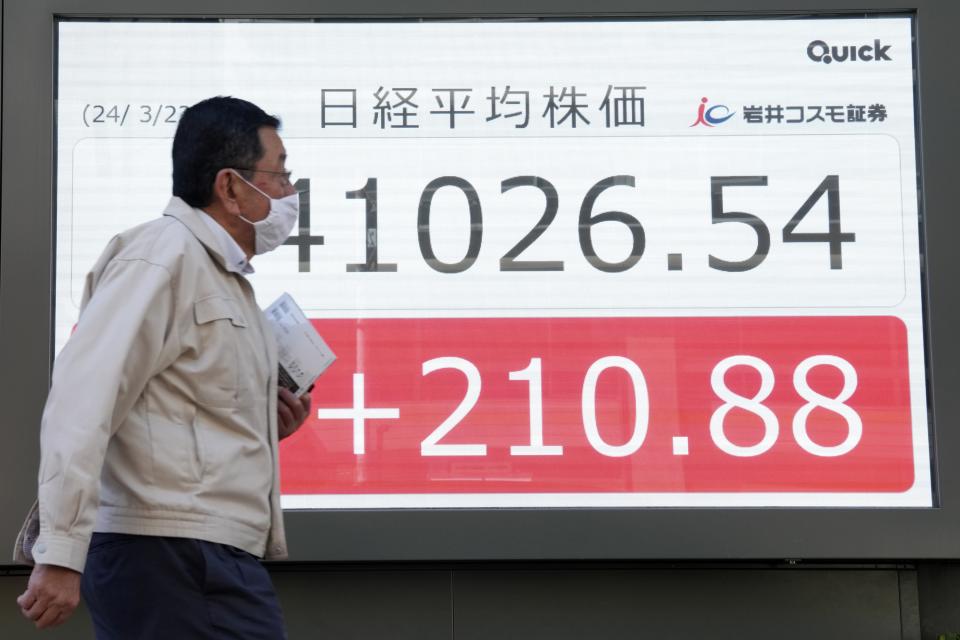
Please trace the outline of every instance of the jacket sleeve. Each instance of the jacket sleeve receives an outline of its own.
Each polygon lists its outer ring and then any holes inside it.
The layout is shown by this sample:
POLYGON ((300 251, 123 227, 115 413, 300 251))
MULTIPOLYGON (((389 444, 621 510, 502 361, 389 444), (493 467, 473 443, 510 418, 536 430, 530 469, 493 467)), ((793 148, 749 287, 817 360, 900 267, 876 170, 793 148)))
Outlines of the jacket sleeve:
POLYGON ((173 282, 170 272, 162 266, 140 259, 114 259, 88 278, 83 307, 75 331, 54 364, 52 385, 43 414, 41 429, 41 456, 38 492, 40 531, 33 548, 34 562, 62 566, 83 571, 99 500, 100 475, 109 439, 128 414, 155 370, 173 330, 173 282))

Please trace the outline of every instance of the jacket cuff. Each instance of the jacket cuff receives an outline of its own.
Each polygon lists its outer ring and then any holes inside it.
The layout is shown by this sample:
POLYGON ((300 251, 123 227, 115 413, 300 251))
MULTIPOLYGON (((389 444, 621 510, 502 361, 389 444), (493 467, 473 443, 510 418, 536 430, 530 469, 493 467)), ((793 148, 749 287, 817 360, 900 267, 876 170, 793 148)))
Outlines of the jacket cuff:
POLYGON ((56 565, 74 570, 81 573, 84 568, 90 540, 81 540, 62 535, 58 535, 47 532, 41 532, 34 545, 32 551, 33 558, 36 564, 56 565))

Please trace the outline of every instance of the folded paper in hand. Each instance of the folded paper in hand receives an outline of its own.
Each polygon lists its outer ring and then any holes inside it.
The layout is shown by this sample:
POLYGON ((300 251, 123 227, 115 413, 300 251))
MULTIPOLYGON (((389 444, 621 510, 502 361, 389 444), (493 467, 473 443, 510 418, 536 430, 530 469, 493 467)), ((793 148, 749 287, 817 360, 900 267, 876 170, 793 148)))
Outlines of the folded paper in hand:
POLYGON ((266 316, 274 332, 278 349, 279 375, 278 384, 298 396, 307 391, 318 377, 334 362, 336 356, 318 333, 288 292, 284 293, 266 309, 266 316))

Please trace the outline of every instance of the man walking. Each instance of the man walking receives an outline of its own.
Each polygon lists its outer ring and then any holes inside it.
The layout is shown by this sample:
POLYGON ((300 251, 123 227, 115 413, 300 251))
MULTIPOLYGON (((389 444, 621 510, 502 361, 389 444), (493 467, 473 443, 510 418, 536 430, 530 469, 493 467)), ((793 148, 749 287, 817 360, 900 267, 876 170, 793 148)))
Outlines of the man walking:
POLYGON ((42 629, 62 623, 78 604, 81 589, 99 639, 164 638, 284 638, 284 625, 273 587, 258 558, 277 559, 287 556, 279 494, 277 443, 297 430, 310 412, 309 394, 299 399, 277 385, 277 346, 245 276, 253 271, 250 258, 283 244, 298 219, 298 195, 291 183, 277 119, 244 100, 217 96, 184 111, 173 141, 173 195, 162 217, 117 235, 87 277, 79 324, 57 360, 42 423, 38 503, 17 544, 16 561, 36 563, 26 590, 17 600, 24 614, 42 629))

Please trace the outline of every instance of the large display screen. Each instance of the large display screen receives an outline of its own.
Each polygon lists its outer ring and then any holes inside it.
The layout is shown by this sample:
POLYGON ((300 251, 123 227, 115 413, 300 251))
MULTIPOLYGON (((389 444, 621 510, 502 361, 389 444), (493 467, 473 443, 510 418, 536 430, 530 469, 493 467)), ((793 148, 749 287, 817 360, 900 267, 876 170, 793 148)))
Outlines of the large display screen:
POLYGON ((288 509, 539 507, 933 507, 925 358, 912 18, 889 16, 856 18, 475 22, 58 22, 55 352, 64 345, 78 316, 85 274, 113 234, 160 215, 171 193, 170 144, 183 109, 211 95, 236 95, 277 115, 302 204, 298 228, 281 249, 254 259, 252 280, 262 307, 284 292, 292 294, 339 358, 313 389, 313 414, 301 431, 281 445, 283 504, 288 509))

